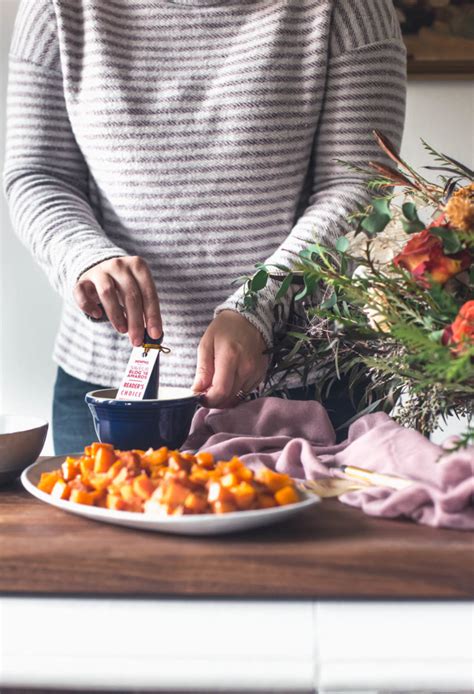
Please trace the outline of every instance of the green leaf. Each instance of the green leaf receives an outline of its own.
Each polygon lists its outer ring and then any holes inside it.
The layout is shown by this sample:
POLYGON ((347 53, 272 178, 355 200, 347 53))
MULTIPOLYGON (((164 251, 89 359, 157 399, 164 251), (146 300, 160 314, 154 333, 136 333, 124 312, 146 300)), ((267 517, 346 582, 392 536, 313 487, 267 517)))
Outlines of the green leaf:
POLYGON ((418 213, 417 212, 416 205, 412 202, 407 202, 402 205, 402 209, 403 213, 407 220, 414 222, 419 221, 418 213))
POLYGON ((290 272, 290 268, 284 265, 280 264, 272 264, 271 267, 274 267, 285 273, 286 273, 290 272))
POLYGON ((376 234, 382 232, 391 220, 391 216, 387 214, 380 214, 377 212, 373 212, 363 220, 361 224, 362 228, 370 234, 376 234))
POLYGON ((257 292, 261 290, 266 286, 268 279, 268 275, 266 271, 262 269, 257 272, 252 279, 250 284, 250 288, 252 292, 257 292))
POLYGON ((350 244, 348 239, 345 237, 341 237, 337 239, 335 246, 338 252, 341 253, 345 253, 348 249, 350 244))
POLYGON ((313 275, 305 275, 304 280, 304 286, 302 290, 295 295, 295 301, 300 301, 313 292, 316 284, 317 278, 313 275))
POLYGON ((312 260, 313 252, 309 248, 305 248, 299 252, 299 257, 305 260, 312 260))
POLYGON ((372 200, 372 205, 376 213, 387 216, 391 219, 393 215, 392 214, 389 206, 390 204, 390 198, 384 197, 385 198, 380 198, 372 200))
POLYGON ((243 300, 243 304, 245 309, 251 311, 255 309, 257 301, 257 298, 255 294, 246 294, 243 300))
POLYGON ((403 228, 406 233, 411 234, 419 232, 426 228, 424 223, 419 220, 415 221, 411 221, 401 220, 403 228))
POLYGON ((313 254, 320 255, 324 255, 328 250, 327 248, 322 245, 318 243, 314 243, 316 244, 310 244, 307 248, 308 251, 313 254))
POLYGON ((458 236, 455 231, 449 228, 445 227, 432 227, 429 232, 436 236, 442 240, 443 244, 444 251, 448 254, 452 254, 456 253, 462 249, 462 245, 458 236))
POLYGON ((438 330, 431 332, 428 336, 429 339, 434 342, 439 343, 443 334, 444 330, 442 329, 443 330, 438 330))
POLYGON ((304 341, 309 341, 311 338, 305 334, 293 331, 287 331, 286 335, 294 338, 303 342, 304 341))
POLYGON ((334 292, 328 299, 321 303, 320 307, 322 308, 320 309, 329 309, 334 307, 337 303, 338 297, 337 299, 337 294, 334 292))
POLYGON ((290 287, 293 280, 293 273, 289 273, 285 278, 281 284, 276 295, 275 300, 277 301, 279 300, 286 295, 290 287))

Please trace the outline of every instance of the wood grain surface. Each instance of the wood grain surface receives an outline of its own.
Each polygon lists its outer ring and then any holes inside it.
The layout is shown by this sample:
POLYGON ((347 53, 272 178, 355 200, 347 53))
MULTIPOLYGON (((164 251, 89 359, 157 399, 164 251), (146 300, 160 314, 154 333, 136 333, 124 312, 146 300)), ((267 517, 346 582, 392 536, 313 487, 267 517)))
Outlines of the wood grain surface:
POLYGON ((105 595, 178 597, 355 599, 360 598, 431 599, 470 598, 474 597, 474 538, 472 533, 423 527, 404 520, 385 520, 372 518, 333 499, 327 500, 287 523, 250 532, 213 538, 185 537, 139 531, 100 523, 62 512, 31 497, 18 482, 0 490, 0 592, 5 594, 68 595, 101 596, 105 595))

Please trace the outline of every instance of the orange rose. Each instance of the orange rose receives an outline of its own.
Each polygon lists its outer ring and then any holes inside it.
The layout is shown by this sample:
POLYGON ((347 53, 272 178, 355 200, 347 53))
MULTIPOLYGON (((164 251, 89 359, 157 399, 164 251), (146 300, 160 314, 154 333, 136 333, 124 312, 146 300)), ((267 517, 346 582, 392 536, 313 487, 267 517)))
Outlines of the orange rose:
POLYGON ((461 353, 465 345, 474 345, 474 300, 470 300, 463 305, 459 311, 458 315, 451 325, 446 328, 443 333, 442 340, 443 344, 450 344, 455 345, 453 352, 457 353, 461 353))
POLYGON ((415 278, 424 281, 429 275, 434 281, 444 284, 447 280, 468 268, 471 261, 470 253, 465 250, 453 255, 445 255, 442 240, 430 233, 429 229, 425 229, 414 235, 399 254, 392 260, 396 266, 400 266, 408 270, 415 278))

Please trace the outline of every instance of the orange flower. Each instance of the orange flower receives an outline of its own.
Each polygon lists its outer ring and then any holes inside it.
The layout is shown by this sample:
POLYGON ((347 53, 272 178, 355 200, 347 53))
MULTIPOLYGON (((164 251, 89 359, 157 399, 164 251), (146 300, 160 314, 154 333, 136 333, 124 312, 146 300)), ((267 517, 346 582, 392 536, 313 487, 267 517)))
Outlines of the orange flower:
POLYGON ((400 266, 408 270, 416 279, 425 280, 429 275, 434 281, 444 284, 447 280, 468 268, 471 261, 470 253, 465 250, 453 255, 445 255, 441 239, 430 233, 429 228, 414 235, 393 261, 396 266, 400 266))
POLYGON ((449 200, 445 208, 445 212, 453 226, 457 228, 462 232, 468 232, 474 230, 474 182, 462 188, 461 188, 454 193, 449 200))
POLYGON ((455 345, 453 352, 458 354, 462 352, 465 346, 474 344, 474 300, 470 300, 463 305, 459 311, 458 315, 451 325, 446 328, 443 333, 442 340, 443 344, 450 344, 455 345))

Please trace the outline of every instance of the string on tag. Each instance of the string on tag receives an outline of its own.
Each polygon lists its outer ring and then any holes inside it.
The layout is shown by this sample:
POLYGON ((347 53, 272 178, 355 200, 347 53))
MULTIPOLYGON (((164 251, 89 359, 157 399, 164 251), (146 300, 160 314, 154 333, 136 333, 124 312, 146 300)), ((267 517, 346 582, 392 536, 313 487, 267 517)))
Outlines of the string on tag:
POLYGON ((167 347, 160 344, 154 343, 145 343, 142 345, 143 351, 143 356, 146 357, 151 349, 157 350, 162 353, 166 354, 170 353, 171 349, 167 347))

